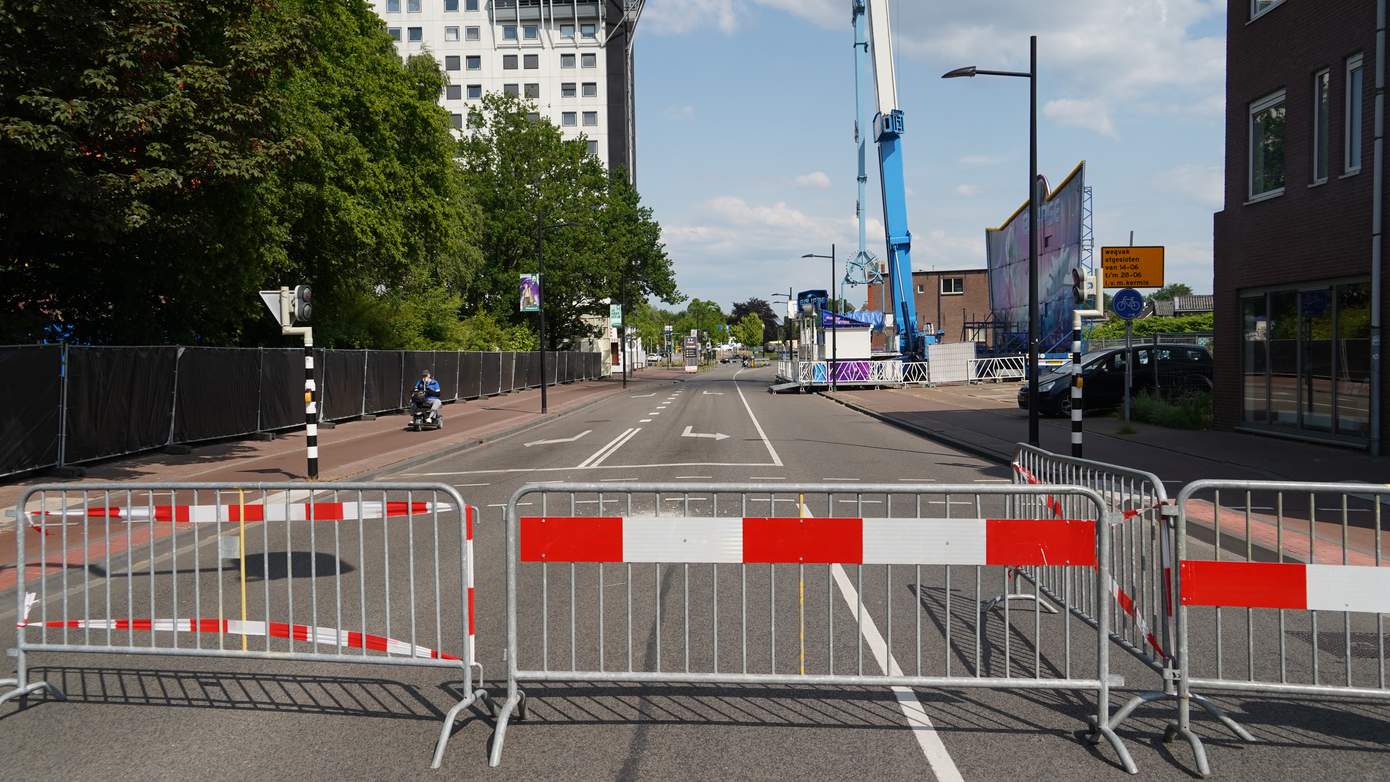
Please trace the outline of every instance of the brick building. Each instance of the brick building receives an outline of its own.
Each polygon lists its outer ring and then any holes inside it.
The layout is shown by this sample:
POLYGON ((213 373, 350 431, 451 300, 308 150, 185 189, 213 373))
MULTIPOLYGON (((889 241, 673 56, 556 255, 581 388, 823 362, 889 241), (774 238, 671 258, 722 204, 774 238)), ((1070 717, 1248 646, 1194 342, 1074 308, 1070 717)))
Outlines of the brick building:
POLYGON ((1377 74, 1377 6, 1385 0, 1230 0, 1227 30, 1225 208, 1214 217, 1214 295, 1216 341, 1216 425, 1376 448, 1371 429, 1375 407, 1385 408, 1384 361, 1378 400, 1372 392, 1372 246, 1372 215, 1385 201, 1374 197, 1380 159, 1374 137, 1377 74))
MULTIPOLYGON (((937 330, 943 332, 942 341, 948 343, 966 341, 965 323, 987 320, 990 313, 988 271, 983 268, 934 271, 914 271, 913 276, 913 289, 919 327, 927 333, 937 330)), ((880 298, 881 286, 870 285, 867 308, 871 310, 881 310, 880 298)), ((875 335, 874 346, 876 350, 882 348, 881 335, 875 335)), ((984 340, 983 335, 973 341, 984 340)))

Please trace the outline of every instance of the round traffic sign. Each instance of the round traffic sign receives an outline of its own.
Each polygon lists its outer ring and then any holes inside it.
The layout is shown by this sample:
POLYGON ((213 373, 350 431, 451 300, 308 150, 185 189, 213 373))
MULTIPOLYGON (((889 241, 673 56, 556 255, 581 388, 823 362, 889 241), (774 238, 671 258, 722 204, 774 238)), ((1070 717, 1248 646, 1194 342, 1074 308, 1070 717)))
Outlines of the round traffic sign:
POLYGON ((1125 288, 1117 292, 1112 299, 1112 310, 1119 317, 1126 320, 1136 319, 1142 312, 1144 308, 1144 298, 1139 292, 1131 288, 1125 288))

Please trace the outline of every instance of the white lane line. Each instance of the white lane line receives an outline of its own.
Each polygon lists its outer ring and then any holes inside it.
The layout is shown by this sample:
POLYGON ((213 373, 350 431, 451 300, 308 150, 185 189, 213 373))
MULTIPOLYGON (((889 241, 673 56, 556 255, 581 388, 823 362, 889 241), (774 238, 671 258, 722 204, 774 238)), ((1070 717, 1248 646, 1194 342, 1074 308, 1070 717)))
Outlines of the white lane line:
POLYGON ((579 465, 580 468, 586 467, 595 460, 607 452, 609 448, 613 447, 617 443, 632 432, 632 428, 628 428, 622 433, 616 437, 593 454, 579 465))
POLYGON ((749 476, 749 480, 786 480, 785 476, 749 476))
POLYGON ((826 477, 821 480, 827 482, 856 482, 862 480, 858 478, 836 477, 826 477))
POLYGON ((653 420, 650 418, 644 418, 639 420, 639 423, 649 423, 653 420))
POLYGON ((648 415, 655 416, 659 416, 661 412, 657 411, 653 411, 648 413, 648 415))
POLYGON ((631 430, 625 437, 620 439, 612 448, 587 465, 589 467, 596 467, 602 464, 608 458, 634 437, 641 431, 640 427, 631 430))
MULTIPOLYGON (((891 688, 901 710, 938 782, 965 782, 912 688, 896 686, 891 688)), ((863 621, 861 632, 881 670, 889 676, 903 676, 902 669, 889 651, 870 613, 866 610, 862 612, 863 621)), ((830 572, 850 611, 857 611, 860 598, 841 564, 831 564, 830 572)), ((806 517, 812 515, 802 503, 800 509, 806 517)))
MULTIPOLYGON (((754 414, 742 391, 741 385, 735 382, 735 387, 739 397, 752 421, 757 432, 766 447, 775 466, 780 467, 784 465, 754 414)), ((737 381, 738 375, 745 370, 741 369, 733 375, 733 380, 737 381)))
POLYGON ((692 475, 679 475, 674 477, 677 479, 712 479, 712 476, 692 475))
POLYGON ((680 462, 678 463, 656 463, 613 465, 590 465, 586 467, 542 467, 506 468, 460 471, 417 473, 403 473, 400 477, 435 477, 521 473, 558 472, 570 472, 589 469, 621 470, 652 469, 663 469, 681 467, 759 467, 781 466, 760 462, 680 462))
POLYGON ((647 398, 656 396, 656 392, 640 395, 632 395, 629 397, 635 399, 638 398, 647 398))
POLYGON ((882 504, 882 500, 864 499, 861 500, 857 499, 840 499, 839 502, 844 503, 848 503, 855 504, 853 503, 874 504, 882 504))
POLYGON ((610 478, 600 479, 600 482, 618 482, 631 481, 636 479, 630 477, 624 477, 620 478, 610 478))

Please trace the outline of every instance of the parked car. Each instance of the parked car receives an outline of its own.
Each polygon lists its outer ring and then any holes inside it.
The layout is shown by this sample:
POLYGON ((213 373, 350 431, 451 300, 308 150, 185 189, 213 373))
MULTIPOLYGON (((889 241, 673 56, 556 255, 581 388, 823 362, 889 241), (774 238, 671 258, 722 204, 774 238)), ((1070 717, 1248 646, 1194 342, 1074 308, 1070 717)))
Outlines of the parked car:
MULTIPOLYGON (((1150 390, 1164 396, 1195 391, 1210 391, 1213 386, 1213 367, 1211 354, 1204 348, 1192 345, 1161 344, 1132 347, 1131 396, 1150 390)), ((1113 348, 1084 354, 1082 358, 1083 374, 1083 400, 1087 410, 1102 410, 1122 406, 1123 400, 1126 355, 1125 348, 1113 348)), ((1039 381, 1040 412, 1045 415, 1068 416, 1071 410, 1072 367, 1067 365, 1042 374, 1039 381)), ((1017 403, 1022 410, 1028 408, 1028 388, 1025 383, 1018 392, 1017 403)))

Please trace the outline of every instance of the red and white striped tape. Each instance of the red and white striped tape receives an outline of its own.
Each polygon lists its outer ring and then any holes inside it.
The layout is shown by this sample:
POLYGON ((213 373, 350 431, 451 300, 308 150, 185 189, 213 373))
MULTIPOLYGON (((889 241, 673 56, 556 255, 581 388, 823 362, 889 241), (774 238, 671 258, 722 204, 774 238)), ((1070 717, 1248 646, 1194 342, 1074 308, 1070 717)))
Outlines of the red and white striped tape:
POLYGON ((218 523, 241 522, 244 508, 246 522, 279 521, 333 521, 393 518, 450 512, 455 509, 448 503, 389 501, 384 502, 309 502, 257 504, 233 504, 97 506, 28 513, 32 517, 68 517, 180 523, 218 523))
POLYGON ((1088 520, 1060 520, 856 518, 741 517, 727 518, 646 517, 542 517, 522 517, 520 544, 521 561, 540 562, 785 563, 988 565, 1012 566, 1031 565, 1092 566, 1096 564, 1095 524, 1088 520))
POLYGON ((1390 613, 1390 568, 1383 567, 1286 563, 1230 562, 1185 560, 1180 563, 1182 604, 1190 606, 1215 606, 1380 613, 1390 613))

